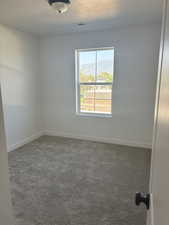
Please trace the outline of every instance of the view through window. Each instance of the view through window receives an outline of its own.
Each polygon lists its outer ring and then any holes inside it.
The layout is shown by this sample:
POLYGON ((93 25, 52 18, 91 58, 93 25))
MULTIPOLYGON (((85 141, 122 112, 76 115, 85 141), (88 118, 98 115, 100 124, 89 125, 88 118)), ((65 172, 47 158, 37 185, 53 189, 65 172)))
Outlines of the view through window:
POLYGON ((76 79, 77 85, 76 83, 77 91, 76 90, 77 97, 77 112, 82 113, 110 114, 112 113, 112 87, 114 72, 114 48, 105 48, 101 49, 77 50, 76 53, 76 61, 77 65, 76 66, 77 70, 76 79))

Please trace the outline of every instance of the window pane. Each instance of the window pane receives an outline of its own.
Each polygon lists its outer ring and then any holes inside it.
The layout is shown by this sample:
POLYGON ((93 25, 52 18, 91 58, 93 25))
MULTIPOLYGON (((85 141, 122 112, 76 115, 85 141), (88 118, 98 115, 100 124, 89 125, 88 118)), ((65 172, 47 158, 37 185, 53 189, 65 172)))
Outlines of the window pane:
POLYGON ((83 112, 93 112, 95 111, 94 104, 94 96, 95 86, 93 85, 81 85, 80 88, 80 111, 83 112))
POLYGON ((112 86, 110 85, 81 85, 80 88, 80 110, 81 112, 106 113, 110 114, 111 112, 111 104, 112 90, 112 86))
POLYGON ((112 85, 104 85, 98 86, 98 84, 95 88, 95 112, 104 113, 111 113, 112 110, 111 109, 112 90, 112 85))
POLYGON ((112 82, 113 80, 113 75, 114 59, 114 51, 113 49, 111 50, 98 50, 97 53, 97 81, 102 82, 112 82))
POLYGON ((96 51, 90 51, 88 52, 80 52, 79 55, 79 66, 80 78, 80 82, 95 82, 96 68, 96 51))

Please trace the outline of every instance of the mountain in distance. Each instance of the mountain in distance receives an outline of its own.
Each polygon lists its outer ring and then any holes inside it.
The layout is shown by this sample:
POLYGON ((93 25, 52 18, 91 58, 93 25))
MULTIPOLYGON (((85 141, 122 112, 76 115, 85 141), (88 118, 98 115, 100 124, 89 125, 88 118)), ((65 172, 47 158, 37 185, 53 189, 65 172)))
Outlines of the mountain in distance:
MULTIPOLYGON (((98 62, 97 66, 97 70, 98 74, 102 72, 106 72, 112 74, 113 74, 113 68, 112 61, 110 60, 104 60, 106 61, 102 61, 98 62)), ((94 74, 95 74, 95 63, 91 63, 87 64, 81 64, 80 67, 80 71, 87 75, 94 74)))

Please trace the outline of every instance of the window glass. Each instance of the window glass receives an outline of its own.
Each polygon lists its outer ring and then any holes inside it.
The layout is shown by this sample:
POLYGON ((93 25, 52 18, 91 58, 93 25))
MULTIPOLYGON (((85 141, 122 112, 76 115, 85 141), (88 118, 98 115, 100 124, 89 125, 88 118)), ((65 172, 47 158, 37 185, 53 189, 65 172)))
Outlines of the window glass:
POLYGON ((76 95, 77 100, 77 104, 76 108, 78 113, 82 113, 110 114, 112 113, 112 86, 114 74, 114 48, 109 48, 107 49, 83 50, 77 50, 77 58, 76 63, 79 64, 75 67, 79 69, 77 69, 76 89, 77 97, 76 95))

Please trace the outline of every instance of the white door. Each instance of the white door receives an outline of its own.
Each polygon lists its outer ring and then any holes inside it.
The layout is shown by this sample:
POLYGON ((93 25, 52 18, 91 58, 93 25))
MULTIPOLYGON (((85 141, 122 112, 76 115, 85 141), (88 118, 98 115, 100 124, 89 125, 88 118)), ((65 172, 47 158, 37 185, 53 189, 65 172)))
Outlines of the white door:
POLYGON ((162 31, 161 51, 160 55, 159 72, 157 86, 156 108, 155 113, 155 122, 153 140, 153 147, 150 184, 151 200, 150 214, 151 222, 148 224, 155 225, 169 225, 169 0, 165 0, 162 31))
POLYGON ((0 225, 14 225, 14 222, 12 214, 12 209, 10 196, 9 185, 8 170, 7 155, 5 139, 4 124, 3 117, 2 102, 1 93, 1 89, 0 91, 0 225))

